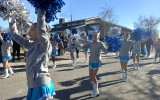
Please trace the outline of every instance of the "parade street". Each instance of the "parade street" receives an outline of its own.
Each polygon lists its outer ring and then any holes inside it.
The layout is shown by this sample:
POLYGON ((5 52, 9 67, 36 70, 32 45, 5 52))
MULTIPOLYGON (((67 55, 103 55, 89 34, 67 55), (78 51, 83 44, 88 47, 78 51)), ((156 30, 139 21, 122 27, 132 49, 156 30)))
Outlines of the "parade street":
MULTIPOLYGON (((122 75, 120 66, 119 59, 117 59, 115 53, 102 54, 101 59, 102 57, 102 66, 99 70, 98 75, 97 73, 98 78, 100 95, 98 97, 94 98, 90 98, 90 91, 92 87, 91 87, 88 74, 88 67, 87 63, 84 58, 84 53, 80 52, 80 56, 78 60, 77 61, 77 67, 75 68, 72 67, 69 53, 63 56, 57 56, 56 60, 57 62, 57 66, 55 69, 51 68, 52 64, 51 60, 48 64, 50 74, 53 82, 55 86, 56 91, 56 95, 55 95, 53 100, 88 100, 86 99, 93 100, 160 100, 160 63, 154 63, 154 52, 152 52, 150 57, 141 57, 140 60, 140 69, 136 71, 133 67, 133 63, 132 58, 129 62, 128 66, 129 78, 128 82, 124 82, 121 78, 122 78, 122 75)), ((17 61, 13 63, 11 61, 10 64, 13 68, 15 74, 6 79, 0 79, 0 100, 25 100, 25 98, 27 94, 27 83, 25 69, 25 63, 23 60, 19 62, 17 61)), ((0 74, 2 77, 3 73, 3 66, 4 65, 0 64, 0 74)))

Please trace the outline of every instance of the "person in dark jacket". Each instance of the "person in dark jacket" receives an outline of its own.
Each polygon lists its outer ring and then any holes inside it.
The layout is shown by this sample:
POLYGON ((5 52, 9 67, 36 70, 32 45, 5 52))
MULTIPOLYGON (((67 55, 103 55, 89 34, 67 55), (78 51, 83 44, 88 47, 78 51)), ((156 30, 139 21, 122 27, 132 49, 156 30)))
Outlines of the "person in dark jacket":
POLYGON ((16 53, 18 58, 17 60, 20 60, 20 46, 17 42, 13 41, 13 47, 12 45, 13 51, 12 55, 13 57, 12 62, 15 62, 15 59, 16 53))
POLYGON ((147 53, 148 53, 147 56, 148 58, 150 55, 150 51, 152 46, 153 48, 154 42, 152 38, 149 38, 146 43, 147 53))

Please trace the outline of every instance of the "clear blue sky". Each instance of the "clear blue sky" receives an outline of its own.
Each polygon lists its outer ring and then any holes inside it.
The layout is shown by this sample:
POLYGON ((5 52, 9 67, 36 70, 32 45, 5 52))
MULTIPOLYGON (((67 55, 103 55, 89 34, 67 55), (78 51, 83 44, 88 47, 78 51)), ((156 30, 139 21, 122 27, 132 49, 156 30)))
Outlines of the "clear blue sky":
MULTIPOLYGON (((65 0, 63 1, 67 4, 62 8, 62 12, 58 14, 57 15, 58 18, 62 17, 68 19, 66 20, 70 21, 70 12, 72 13, 73 19, 74 20, 82 19, 92 17, 98 16, 99 11, 100 13, 100 8, 105 6, 105 3, 111 7, 115 8, 114 9, 114 12, 117 17, 119 26, 120 25, 125 26, 133 29, 133 24, 141 14, 143 16, 148 16, 152 15, 158 17, 160 17, 160 0, 65 0), (71 8, 70 6, 71 4, 71 8)), ((31 13, 30 17, 31 21, 36 21, 36 16, 34 13, 35 10, 34 9, 27 1, 28 0, 22 0, 31 13)), ((0 25, 4 27, 8 27, 8 22, 3 21, 0 17, 0 25)), ((51 25, 58 23, 58 19, 53 22, 49 24, 53 24, 51 25)), ((160 26, 159 29, 160 31, 160 26)))

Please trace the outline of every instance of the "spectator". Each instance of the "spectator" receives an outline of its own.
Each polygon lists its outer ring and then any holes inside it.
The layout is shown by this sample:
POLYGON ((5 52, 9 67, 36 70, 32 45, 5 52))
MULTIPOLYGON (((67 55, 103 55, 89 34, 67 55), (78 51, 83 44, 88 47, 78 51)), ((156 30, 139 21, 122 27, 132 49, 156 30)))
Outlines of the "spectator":
POLYGON ((67 37, 65 37, 63 41, 64 49, 64 55, 66 53, 68 41, 67 37))
POLYGON ((16 42, 13 40, 13 47, 12 45, 13 51, 12 55, 13 57, 12 62, 15 62, 15 55, 17 52, 17 55, 18 59, 16 60, 20 60, 20 45, 16 42))
POLYGON ((147 56, 148 58, 150 55, 151 46, 153 49, 154 42, 152 38, 149 38, 146 43, 147 53, 148 53, 147 56))
POLYGON ((59 56, 63 54, 63 48, 64 48, 62 40, 60 40, 60 42, 58 44, 58 54, 59 56))

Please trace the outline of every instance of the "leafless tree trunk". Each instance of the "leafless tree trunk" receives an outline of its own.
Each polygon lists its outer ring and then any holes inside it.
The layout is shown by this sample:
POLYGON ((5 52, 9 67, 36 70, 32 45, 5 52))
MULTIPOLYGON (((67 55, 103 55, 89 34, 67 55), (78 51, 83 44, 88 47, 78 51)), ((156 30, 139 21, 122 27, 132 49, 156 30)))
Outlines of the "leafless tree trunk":
POLYGON ((99 14, 99 15, 102 20, 103 32, 104 36, 106 34, 106 30, 109 30, 110 26, 111 28, 111 23, 116 23, 117 21, 117 20, 114 13, 114 9, 106 4, 105 5, 105 6, 101 8, 101 10, 99 14), (108 22, 108 27, 106 26, 106 22, 108 22))

